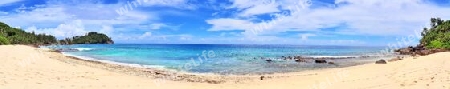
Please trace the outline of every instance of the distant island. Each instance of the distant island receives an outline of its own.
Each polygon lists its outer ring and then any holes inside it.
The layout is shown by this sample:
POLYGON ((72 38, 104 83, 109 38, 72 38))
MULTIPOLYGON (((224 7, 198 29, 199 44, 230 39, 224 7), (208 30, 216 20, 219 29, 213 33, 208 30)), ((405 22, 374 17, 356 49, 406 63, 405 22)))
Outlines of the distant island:
POLYGON ((17 28, 13 28, 6 24, 2 22, 0 22, 0 45, 16 44, 35 45, 46 45, 59 44, 63 45, 76 44, 114 44, 114 42, 111 38, 106 35, 102 33, 94 32, 90 32, 88 33, 84 36, 75 36, 71 38, 66 38, 58 41, 56 37, 51 35, 43 34, 37 34, 34 32, 27 32, 21 29, 17 28))
POLYGON ((84 36, 76 36, 71 38, 67 38, 63 40, 59 40, 59 43, 64 45, 71 44, 114 44, 114 42, 111 38, 106 35, 102 33, 94 32, 90 32, 88 33, 84 36))

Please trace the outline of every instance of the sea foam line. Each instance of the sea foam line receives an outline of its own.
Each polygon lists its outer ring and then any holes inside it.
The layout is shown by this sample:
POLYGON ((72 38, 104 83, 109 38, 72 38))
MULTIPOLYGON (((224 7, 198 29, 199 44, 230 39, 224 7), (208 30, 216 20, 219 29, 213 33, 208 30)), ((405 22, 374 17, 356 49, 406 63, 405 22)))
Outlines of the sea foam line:
POLYGON ((84 60, 95 61, 109 64, 113 64, 127 66, 139 68, 151 68, 163 70, 170 70, 165 67, 166 66, 154 65, 146 65, 138 64, 124 63, 118 62, 107 60, 100 60, 95 58, 84 56, 75 55, 68 53, 65 52, 61 52, 62 54, 66 56, 70 56, 78 58, 84 60))

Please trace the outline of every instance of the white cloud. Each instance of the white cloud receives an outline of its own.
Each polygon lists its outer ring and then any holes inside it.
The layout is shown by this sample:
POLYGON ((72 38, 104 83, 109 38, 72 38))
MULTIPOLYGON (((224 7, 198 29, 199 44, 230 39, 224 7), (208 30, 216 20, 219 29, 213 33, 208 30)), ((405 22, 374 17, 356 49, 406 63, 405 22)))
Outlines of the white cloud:
POLYGON ((162 27, 166 27, 167 25, 159 23, 157 24, 152 24, 150 25, 150 29, 157 30, 157 29, 161 29, 162 27))
POLYGON ((249 29, 255 26, 252 22, 245 20, 234 19, 226 18, 222 18, 218 19, 214 19, 205 21, 209 24, 211 24, 214 26, 207 31, 215 31, 232 30, 236 30, 249 29))
POLYGON ((278 8, 279 4, 277 3, 273 0, 231 0, 231 1, 233 4, 227 8, 235 8, 239 10, 237 11, 241 11, 238 14, 238 16, 247 17, 257 15, 265 14, 270 13, 277 12, 281 11, 278 8))
POLYGON ((144 39, 148 37, 151 37, 152 35, 152 33, 150 32, 146 32, 140 36, 139 39, 144 39))
POLYGON ((240 16, 249 17, 247 16, 259 15, 269 13, 280 12, 279 8, 278 10, 278 5, 274 3, 269 3, 271 4, 262 4, 256 5, 250 8, 246 9, 238 15, 240 16))
MULTIPOLYGON (((8 24, 13 27, 20 27, 25 28, 26 31, 34 31, 38 33, 45 33, 54 35, 58 38, 63 38, 70 37, 76 35, 84 35, 86 32, 93 31, 104 33, 114 39, 119 39, 120 33, 134 32, 129 29, 140 29, 138 26, 134 27, 128 27, 124 30, 120 30, 125 27, 117 27, 117 25, 124 26, 130 26, 153 23, 157 23, 157 19, 158 21, 160 17, 151 11, 141 11, 139 10, 129 11, 129 13, 124 15, 119 15, 113 10, 121 5, 115 4, 94 4, 90 3, 78 4, 51 3, 53 4, 48 4, 30 7, 25 7, 17 8, 16 12, 12 12, 4 13, 7 15, 0 15, 0 19, 4 22, 8 24)), ((156 28, 159 26, 155 26, 152 28, 156 28)), ((160 24, 159 27, 163 27, 160 24)))
MULTIPOLYGON (((251 34, 252 29, 263 27, 265 29, 255 35, 262 35, 290 31, 320 31, 320 29, 337 27, 335 34, 367 35, 382 36, 403 36, 413 34, 413 30, 417 30, 427 26, 431 17, 435 17, 450 18, 450 7, 441 7, 422 0, 337 0, 336 3, 337 7, 330 7, 312 8, 300 2, 296 5, 292 5, 292 3, 279 3, 283 10, 289 8, 285 6, 291 6, 291 13, 285 14, 278 14, 278 17, 266 22, 253 22, 254 18, 249 19, 243 18, 219 18, 207 20, 205 21, 213 26, 208 31, 244 30, 244 35, 254 35, 256 34, 251 34)), ((241 0, 235 0, 232 6, 233 8, 244 9, 252 7, 256 5, 251 3, 257 1, 241 0)), ((280 0, 279 2, 291 2, 301 1, 303 0, 280 0)))
POLYGON ((39 34, 42 33, 49 34, 54 36, 58 38, 63 38, 75 36, 85 35, 88 31, 85 30, 85 27, 82 21, 78 20, 74 20, 76 21, 69 22, 62 24, 59 25, 55 28, 37 28, 34 26, 29 27, 25 29, 25 31, 32 32, 32 31, 39 34))
POLYGON ((304 34, 300 34, 301 40, 303 40, 304 41, 309 39, 307 38, 313 36, 317 36, 318 35, 308 33, 304 34))
POLYGON ((64 13, 64 8, 54 7, 48 7, 46 8, 38 8, 28 12, 23 12, 11 13, 5 16, 0 16, 0 17, 4 22, 9 24, 13 26, 19 26, 23 27, 32 26, 38 24, 48 25, 49 24, 55 24, 64 23, 64 21, 66 21, 72 18, 74 16, 64 13))
POLYGON ((140 1, 144 3, 145 6, 164 6, 177 8, 184 9, 195 9, 198 7, 194 6, 196 5, 190 4, 188 0, 137 0, 135 1, 140 1))
POLYGON ((0 6, 7 4, 10 4, 16 2, 21 1, 23 0, 1 0, 0 2, 0 6))

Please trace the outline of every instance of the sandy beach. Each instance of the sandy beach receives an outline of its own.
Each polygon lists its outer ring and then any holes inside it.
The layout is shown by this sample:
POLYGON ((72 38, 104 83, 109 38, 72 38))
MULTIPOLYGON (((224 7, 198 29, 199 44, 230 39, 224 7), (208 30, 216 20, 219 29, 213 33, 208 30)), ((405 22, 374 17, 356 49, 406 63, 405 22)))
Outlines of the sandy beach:
POLYGON ((306 71, 301 72, 267 75, 264 80, 260 80, 260 76, 230 76, 208 75, 170 74, 163 71, 122 66, 117 65, 100 63, 92 61, 87 61, 65 56, 60 53, 45 50, 22 45, 6 45, 0 47, 0 89, 450 89, 450 52, 443 52, 415 58, 411 57, 385 64, 367 64, 349 67, 306 71), (164 77, 176 75, 170 79, 164 77))

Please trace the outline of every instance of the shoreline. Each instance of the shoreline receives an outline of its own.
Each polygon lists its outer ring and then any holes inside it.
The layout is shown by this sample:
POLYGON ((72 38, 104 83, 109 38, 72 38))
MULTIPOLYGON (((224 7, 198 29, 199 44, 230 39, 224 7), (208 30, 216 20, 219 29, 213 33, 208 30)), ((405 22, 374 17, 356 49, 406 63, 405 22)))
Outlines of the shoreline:
MULTIPOLYGON (((310 71, 315 71, 330 70, 349 67, 363 65, 372 63, 373 62, 361 63, 356 64, 349 66, 338 67, 332 68, 322 68, 303 70, 299 71, 285 72, 281 72, 261 74, 233 74, 225 75, 213 73, 197 73, 185 72, 173 70, 166 68, 155 68, 143 67, 143 65, 135 64, 129 64, 111 61, 104 61, 93 58, 83 57, 78 56, 74 55, 66 54, 63 52, 58 52, 54 50, 47 48, 36 48, 42 50, 46 50, 50 52, 54 52, 61 56, 64 56, 70 59, 79 61, 88 62, 86 63, 80 63, 83 65, 90 66, 95 68, 99 68, 120 73, 129 74, 127 75, 146 77, 157 79, 162 78, 166 80, 177 81, 197 82, 201 83, 216 84, 222 84, 227 82, 236 83, 248 82, 261 80, 261 77, 264 77, 264 79, 279 78, 283 78, 293 76, 297 76, 312 75, 310 74, 298 74, 310 71)), ((375 59, 384 58, 388 58, 389 57, 375 57, 369 60, 375 62, 374 58, 375 59)), ((322 57, 321 55, 316 57, 322 57)), ((330 57, 328 56, 322 56, 325 57, 330 57)), ((364 56, 359 56, 362 57, 364 56)), ((365 59, 368 60, 370 59, 365 59)))
MULTIPOLYGON (((177 70, 177 68, 169 68, 165 66, 161 65, 162 66, 156 65, 144 65, 136 63, 128 63, 105 60, 102 58, 97 59, 97 58, 86 56, 72 55, 71 52, 76 52, 80 51, 81 52, 87 50, 95 50, 95 48, 69 48, 65 49, 65 48, 54 49, 54 50, 59 51, 64 55, 69 56, 76 57, 80 59, 98 61, 111 64, 115 64, 143 68, 151 68, 158 69, 166 71, 186 73, 197 74, 203 74, 226 75, 264 75, 278 73, 299 72, 307 70, 314 70, 324 68, 340 68, 359 65, 370 63, 377 60, 382 59, 391 59, 400 56, 393 53, 389 54, 381 55, 376 55, 372 53, 358 55, 348 56, 300 56, 296 55, 292 56, 270 57, 261 57, 261 60, 258 61, 259 57, 253 57, 254 61, 257 62, 263 61, 268 63, 277 62, 284 62, 282 63, 276 63, 273 65, 280 65, 278 66, 272 66, 275 67, 282 67, 281 65, 285 65, 286 71, 276 71, 252 72, 251 71, 245 72, 235 72, 231 71, 227 73, 228 72, 192 72, 180 70, 177 70), (302 66, 297 66, 293 64, 295 63, 308 64, 305 66, 312 66, 303 68, 302 66), (325 60, 329 62, 323 63, 315 63, 314 64, 315 60, 325 60), (289 69, 289 67, 286 67, 286 64, 292 68, 299 67, 296 69, 289 69), (331 64, 329 65, 315 65, 317 64, 331 64)), ((263 64, 259 66, 264 66, 263 64)), ((114 59, 116 58, 111 58, 114 59)))
MULTIPOLYGON (((236 83, 256 81, 260 80, 262 76, 266 79, 277 78, 282 78, 291 76, 295 76, 312 75, 310 74, 305 74, 299 75, 297 74, 312 71, 317 71, 338 69, 343 68, 356 66, 368 64, 375 63, 375 61, 379 59, 383 59, 387 58, 388 59, 395 58, 395 56, 375 56, 371 57, 361 56, 337 56, 340 57, 345 57, 362 58, 366 58, 359 61, 371 61, 367 62, 356 63, 353 65, 337 67, 329 68, 320 68, 304 70, 285 72, 280 72, 260 74, 227 74, 225 75, 213 73, 194 73, 190 72, 173 70, 173 69, 164 68, 144 67, 146 65, 134 64, 130 64, 111 61, 104 60, 100 60, 93 58, 81 56, 72 55, 62 52, 58 52, 54 50, 47 48, 37 48, 40 49, 45 49, 50 52, 55 52, 70 59, 74 60, 88 62, 81 65, 93 66, 96 68, 100 68, 120 73, 136 76, 147 77, 156 79, 159 78, 163 78, 167 80, 176 81, 181 81, 194 82, 214 84, 220 84, 228 82, 232 82, 236 83)), ((326 58, 330 58, 330 56, 309 56, 312 58, 321 59, 321 57, 326 58)), ((405 56, 403 55, 395 55, 398 56, 405 56)), ((335 60, 334 58, 329 60, 335 60)))
POLYGON ((0 64, 4 67, 0 67, 0 78, 7 78, 0 82, 0 88, 14 89, 32 87, 36 89, 61 88, 78 89, 87 87, 90 89, 146 89, 150 88, 165 89, 177 89, 181 88, 186 89, 212 88, 227 89, 271 89, 275 88, 292 89, 317 88, 315 89, 333 88, 337 89, 370 88, 389 88, 393 89, 404 88, 441 88, 450 86, 450 77, 447 76, 450 74, 450 60, 446 59, 450 57, 450 52, 446 52, 438 53, 427 56, 421 56, 416 58, 410 57, 384 64, 375 64, 375 62, 366 64, 341 68, 332 68, 284 73, 277 73, 268 75, 264 75, 263 79, 258 75, 216 75, 210 74, 200 75, 196 75, 180 73, 174 73, 146 68, 136 68, 127 66, 104 63, 96 61, 80 59, 75 57, 68 57, 60 53, 31 47, 22 45, 10 45, 8 46, 0 46, 0 55, 5 57, 0 64), (30 61, 26 54, 36 54, 37 56, 30 56, 35 59, 29 63, 25 62, 25 65, 20 65, 25 61, 30 61))

